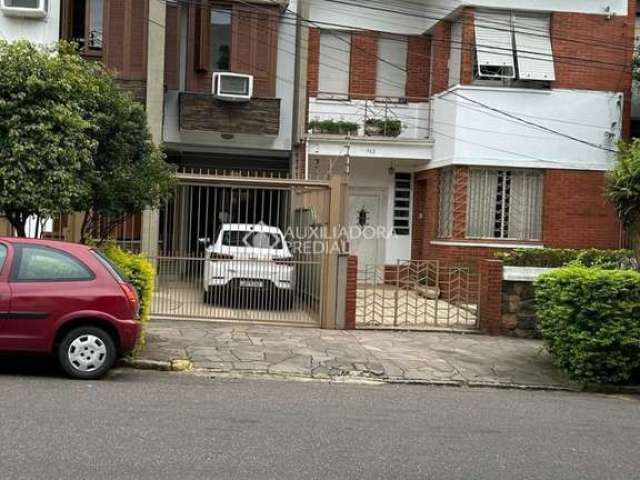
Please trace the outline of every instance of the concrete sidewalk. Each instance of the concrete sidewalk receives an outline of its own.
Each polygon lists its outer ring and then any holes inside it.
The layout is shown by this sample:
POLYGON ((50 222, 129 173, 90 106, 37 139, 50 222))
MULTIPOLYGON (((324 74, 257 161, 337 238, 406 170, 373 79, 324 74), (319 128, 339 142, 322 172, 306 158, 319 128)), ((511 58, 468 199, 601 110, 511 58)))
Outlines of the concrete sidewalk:
POLYGON ((532 388, 575 388, 554 367, 539 341, 465 334, 422 332, 372 331, 339 331, 304 328, 271 327, 259 325, 177 321, 153 321, 147 330, 147 345, 136 361, 140 367, 146 363, 169 367, 167 362, 182 359, 189 360, 194 370, 235 375, 254 374, 304 377, 322 379, 374 379, 397 382, 413 382, 452 385, 521 387, 532 388))

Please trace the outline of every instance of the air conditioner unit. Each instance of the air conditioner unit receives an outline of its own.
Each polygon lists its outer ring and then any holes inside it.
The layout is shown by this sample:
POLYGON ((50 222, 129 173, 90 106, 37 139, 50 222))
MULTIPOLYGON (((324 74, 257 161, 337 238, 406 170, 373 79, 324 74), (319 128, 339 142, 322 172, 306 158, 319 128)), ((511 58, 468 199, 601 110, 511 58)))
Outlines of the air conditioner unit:
POLYGON ((5 16, 40 18, 46 17, 48 10, 48 0, 0 0, 0 8, 5 16))
POLYGON ((215 97, 221 100, 239 102, 248 101, 252 98, 253 92, 253 83, 254 79, 252 75, 232 73, 228 72, 214 72, 212 80, 212 92, 215 97))

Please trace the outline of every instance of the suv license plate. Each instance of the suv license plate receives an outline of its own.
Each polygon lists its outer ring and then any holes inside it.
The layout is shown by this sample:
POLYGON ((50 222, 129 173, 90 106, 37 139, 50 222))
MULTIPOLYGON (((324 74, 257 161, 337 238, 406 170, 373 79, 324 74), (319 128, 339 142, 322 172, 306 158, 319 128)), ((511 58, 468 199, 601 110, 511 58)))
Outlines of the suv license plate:
POLYGON ((239 285, 240 287, 247 288, 262 288, 264 284, 263 285, 263 281, 262 281, 241 280, 240 279, 239 285))

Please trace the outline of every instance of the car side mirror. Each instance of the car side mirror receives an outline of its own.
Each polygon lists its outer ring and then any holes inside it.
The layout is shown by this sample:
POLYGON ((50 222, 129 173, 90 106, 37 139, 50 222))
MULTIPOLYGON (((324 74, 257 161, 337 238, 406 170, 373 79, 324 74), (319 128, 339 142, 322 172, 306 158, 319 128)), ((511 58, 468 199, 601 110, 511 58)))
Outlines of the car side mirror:
POLYGON ((210 242, 210 238, 208 237, 201 237, 203 238, 198 238, 198 242, 203 245, 208 245, 210 242))

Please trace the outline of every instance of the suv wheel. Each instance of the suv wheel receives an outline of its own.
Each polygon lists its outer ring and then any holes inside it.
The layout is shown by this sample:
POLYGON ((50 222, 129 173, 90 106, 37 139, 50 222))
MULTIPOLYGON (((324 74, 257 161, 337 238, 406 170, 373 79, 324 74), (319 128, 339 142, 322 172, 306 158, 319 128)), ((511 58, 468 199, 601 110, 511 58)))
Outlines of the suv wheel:
POLYGON ((77 327, 66 334, 58 346, 57 354, 60 365, 67 375, 76 379, 97 379, 103 376, 115 362, 117 354, 115 343, 111 336, 101 328, 91 326, 77 327))

